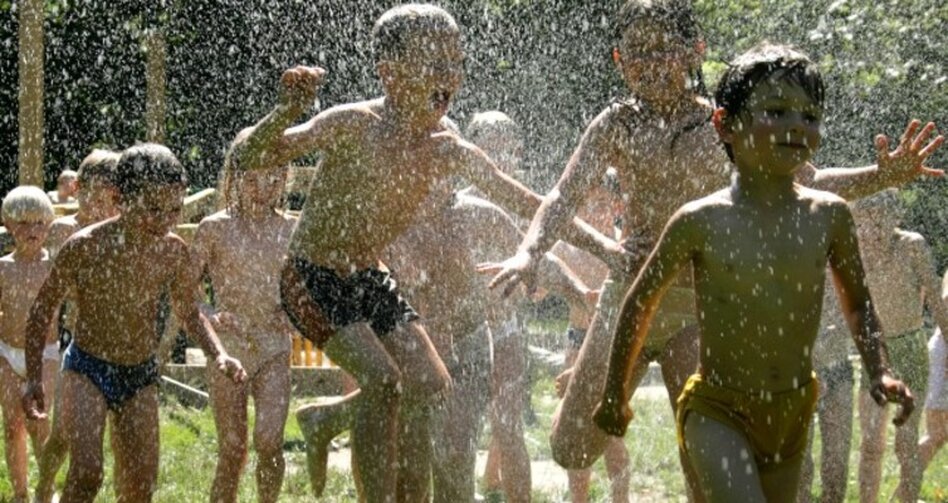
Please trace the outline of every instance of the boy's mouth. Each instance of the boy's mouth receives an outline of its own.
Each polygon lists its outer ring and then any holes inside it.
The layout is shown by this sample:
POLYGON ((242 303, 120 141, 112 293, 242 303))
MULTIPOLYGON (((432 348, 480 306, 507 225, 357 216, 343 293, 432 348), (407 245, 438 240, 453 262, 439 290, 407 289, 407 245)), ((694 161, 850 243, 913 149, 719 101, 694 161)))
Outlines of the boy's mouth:
POLYGON ((779 142, 775 144, 778 146, 796 149, 806 149, 807 147, 806 143, 790 142, 779 142))

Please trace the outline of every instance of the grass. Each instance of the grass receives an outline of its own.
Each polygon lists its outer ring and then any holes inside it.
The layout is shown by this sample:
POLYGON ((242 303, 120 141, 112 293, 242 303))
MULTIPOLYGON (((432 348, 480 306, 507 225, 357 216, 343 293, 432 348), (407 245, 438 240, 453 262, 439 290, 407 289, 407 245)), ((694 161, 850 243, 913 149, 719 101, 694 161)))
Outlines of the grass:
MULTIPOLYGON (((207 502, 216 462, 216 437, 211 411, 189 409, 169 400, 161 406, 161 462, 156 502, 207 502)), ((684 501, 684 484, 678 463, 673 419, 667 400, 635 399, 632 403, 637 415, 626 438, 631 460, 633 501, 684 501)), ((536 371, 531 395, 536 421, 526 429, 528 450, 533 461, 548 461, 550 457, 548 439, 552 414, 556 404, 552 376, 545 372, 536 371)), ((280 502, 313 501, 305 471, 303 441, 292 413, 286 428, 285 445, 287 471, 280 502)), ((948 501, 948 450, 942 450, 926 472, 921 497, 924 501, 948 501)), ((348 474, 331 470, 323 501, 342 502, 356 501, 354 487, 348 474)), ((889 431, 889 445, 883 467, 882 495, 887 500, 898 482, 898 465, 892 449, 893 432, 889 431)), ((608 481, 602 463, 596 463, 590 491, 591 501, 609 501, 608 481)), ((853 450, 851 456, 848 501, 857 501, 858 421, 854 425, 853 450)), ((255 458, 252 453, 240 485, 239 501, 256 501, 252 474, 255 458)), ((570 501, 565 490, 534 490, 535 502, 555 502, 570 501)), ((114 502, 111 468, 111 456, 107 455, 106 478, 97 502, 114 502)), ((12 494, 5 463, 0 463, 0 503, 11 500, 12 494)), ((487 501, 500 502, 504 499, 498 494, 486 494, 487 501)), ((31 484, 36 475, 35 463, 31 462, 31 484)), ((817 436, 814 452, 819 452, 819 440, 817 436)), ((818 474, 813 492, 819 491, 818 474)), ((486 448, 486 439, 481 440, 481 449, 486 448)), ((65 475, 61 472, 59 482, 60 488, 65 475)), ((305 401, 294 402, 291 410, 305 401)), ((817 474, 819 469, 819 459, 815 459, 817 474)))

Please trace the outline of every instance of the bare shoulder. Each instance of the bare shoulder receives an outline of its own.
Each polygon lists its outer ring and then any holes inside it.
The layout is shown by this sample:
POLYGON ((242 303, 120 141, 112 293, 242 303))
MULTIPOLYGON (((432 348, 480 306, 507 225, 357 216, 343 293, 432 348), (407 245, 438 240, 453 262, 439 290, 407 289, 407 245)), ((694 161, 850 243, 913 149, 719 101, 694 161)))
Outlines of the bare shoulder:
POLYGON ((382 107, 382 98, 342 104, 331 107, 317 114, 312 120, 331 126, 337 126, 343 128, 358 128, 379 120, 382 107))
POLYGON ((51 232, 74 231, 78 229, 79 225, 74 214, 56 218, 51 224, 50 228, 51 232))
POLYGON ((799 184, 796 187, 799 200, 809 204, 814 211, 828 211, 835 212, 844 211, 846 214, 850 214, 849 206, 846 200, 834 193, 810 188, 799 184))
POLYGON ((706 196, 686 203, 679 208, 671 218, 670 221, 684 220, 690 222, 701 222, 714 219, 720 217, 723 212, 730 211, 733 207, 733 201, 729 188, 717 191, 706 196))
POLYGON ((898 246, 899 246, 907 251, 917 254, 926 254, 930 252, 928 244, 923 236, 919 233, 896 228, 895 231, 895 237, 896 237, 898 246))

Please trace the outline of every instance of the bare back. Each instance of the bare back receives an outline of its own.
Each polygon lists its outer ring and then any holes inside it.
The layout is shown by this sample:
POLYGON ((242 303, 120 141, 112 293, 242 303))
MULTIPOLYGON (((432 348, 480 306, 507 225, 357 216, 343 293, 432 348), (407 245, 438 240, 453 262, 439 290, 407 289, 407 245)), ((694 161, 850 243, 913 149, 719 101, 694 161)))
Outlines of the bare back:
POLYGON ((873 239, 860 233, 860 243, 861 253, 866 269, 866 278, 873 295, 874 306, 889 338, 923 327, 923 291, 926 286, 921 275, 928 271, 916 271, 916 261, 911 257, 919 252, 917 248, 926 246, 922 237, 918 234, 895 229, 880 239, 873 239))

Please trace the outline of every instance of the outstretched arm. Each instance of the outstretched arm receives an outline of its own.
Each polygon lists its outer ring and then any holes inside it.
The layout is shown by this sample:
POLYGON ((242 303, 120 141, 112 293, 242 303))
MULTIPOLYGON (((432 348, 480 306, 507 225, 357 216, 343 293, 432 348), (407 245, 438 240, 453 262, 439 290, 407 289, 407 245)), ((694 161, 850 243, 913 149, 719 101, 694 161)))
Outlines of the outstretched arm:
POLYGON ((490 283, 492 288, 508 282, 532 281, 536 265, 540 258, 557 240, 561 238, 589 251, 614 267, 620 265, 624 252, 623 248, 591 227, 579 224, 585 236, 596 236, 591 242, 569 230, 571 222, 577 223, 573 217, 590 187, 599 180, 609 166, 617 161, 616 147, 620 142, 614 136, 620 128, 610 127, 608 111, 600 115, 590 124, 555 187, 540 200, 527 233, 516 254, 501 264, 501 270, 490 283))
POLYGON ((858 168, 831 168, 817 169, 808 164, 799 175, 798 180, 801 184, 818 189, 836 193, 849 200, 862 198, 889 187, 899 187, 908 183, 920 176, 942 176, 945 172, 925 166, 926 160, 944 143, 944 137, 940 135, 929 141, 936 125, 930 122, 919 131, 920 124, 919 120, 911 120, 902 136, 896 149, 890 152, 888 137, 879 134, 874 141, 877 151, 877 165, 858 168))
POLYGON ((275 166, 282 166, 302 155, 325 146, 326 122, 318 115, 304 124, 289 128, 314 102, 317 90, 325 76, 325 70, 315 67, 298 66, 284 71, 280 83, 280 102, 274 109, 256 124, 240 132, 227 153, 225 164, 230 169, 245 170, 264 169, 275 166))
POLYGON ((829 262, 840 303, 841 310, 850 328, 864 367, 870 378, 871 386, 869 393, 878 404, 883 405, 888 401, 894 401, 901 404, 901 410, 893 421, 896 425, 904 424, 914 408, 914 398, 906 386, 892 376, 888 364, 888 357, 881 325, 874 309, 865 277, 852 216, 846 204, 840 203, 835 208, 829 256, 829 262))
POLYGON ((632 411, 628 404, 630 393, 628 386, 633 365, 646 339, 651 320, 665 291, 673 282, 681 268, 691 260, 701 239, 694 215, 679 211, 668 223, 658 243, 624 299, 617 322, 602 399, 592 418, 602 430, 611 435, 623 436, 632 417, 632 411))

